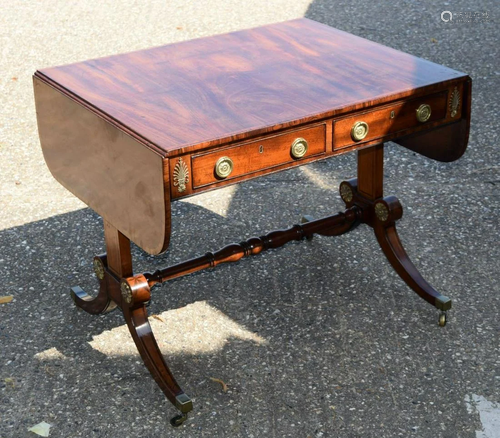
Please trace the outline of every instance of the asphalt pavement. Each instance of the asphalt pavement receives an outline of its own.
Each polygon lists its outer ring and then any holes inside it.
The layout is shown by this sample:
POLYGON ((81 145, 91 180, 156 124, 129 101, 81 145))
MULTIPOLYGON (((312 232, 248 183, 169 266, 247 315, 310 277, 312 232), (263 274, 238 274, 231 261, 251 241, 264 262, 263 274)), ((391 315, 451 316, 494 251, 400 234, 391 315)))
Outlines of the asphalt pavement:
MULTIPOLYGON (((13 296, 12 302, 0 305, 0 438, 36 437, 28 429, 41 422, 50 423, 50 437, 246 437, 250 438, 383 437, 500 437, 500 187, 499 109, 500 77, 498 28, 500 5, 497 1, 410 1, 392 2, 304 0, 228 1, 14 1, 1 3, 0 25, 0 296, 13 296), (168 419, 176 413, 143 366, 119 311, 95 317, 74 308, 68 288, 77 284, 90 292, 96 289, 91 257, 103 251, 102 219, 53 180, 44 162, 38 139, 31 76, 38 69, 271 23, 304 16, 469 74, 473 80, 472 119, 469 146, 463 158, 453 163, 437 163, 392 143, 386 144, 385 193, 399 197, 405 213, 398 225, 402 241, 416 265, 433 286, 455 301, 447 327, 438 327, 438 312, 413 293, 389 266, 367 226, 337 238, 318 237, 230 265, 175 280, 154 290, 150 319, 162 349, 182 388, 194 399, 194 411, 182 428, 172 429, 168 419)), ((150 270, 214 250, 226 244, 296 223, 303 214, 323 217, 343 209, 337 187, 342 180, 355 176, 355 154, 349 154, 173 203, 172 245, 166 254, 153 258, 134 246, 136 271, 150 270)))

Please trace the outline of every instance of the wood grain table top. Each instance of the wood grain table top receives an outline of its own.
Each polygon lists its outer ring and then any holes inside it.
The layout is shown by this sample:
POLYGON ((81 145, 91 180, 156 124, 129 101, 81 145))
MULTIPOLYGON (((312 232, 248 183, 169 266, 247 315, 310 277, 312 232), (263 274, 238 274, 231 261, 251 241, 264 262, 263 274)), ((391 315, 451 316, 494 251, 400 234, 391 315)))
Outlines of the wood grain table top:
POLYGON ((247 138, 368 107, 417 94, 420 89, 467 76, 462 73, 304 18, 246 30, 189 41, 37 71, 35 76, 73 98, 120 129, 124 130, 160 155, 167 157, 247 138))

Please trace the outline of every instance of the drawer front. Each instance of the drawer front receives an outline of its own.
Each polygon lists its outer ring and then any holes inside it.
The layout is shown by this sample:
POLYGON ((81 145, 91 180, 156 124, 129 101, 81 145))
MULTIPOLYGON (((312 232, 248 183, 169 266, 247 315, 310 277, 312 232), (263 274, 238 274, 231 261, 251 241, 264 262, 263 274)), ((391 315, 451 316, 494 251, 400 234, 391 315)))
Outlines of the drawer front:
POLYGON ((339 120, 334 123, 333 148, 337 149, 382 138, 386 135, 409 129, 418 127, 445 119, 447 114, 447 91, 393 105, 389 105, 373 111, 369 111, 339 120))
POLYGON ((240 177, 275 167, 288 164, 293 165, 313 156, 325 154, 325 143, 326 127, 324 123, 316 126, 237 145, 204 154, 192 156, 192 175, 193 189, 212 184, 240 177))

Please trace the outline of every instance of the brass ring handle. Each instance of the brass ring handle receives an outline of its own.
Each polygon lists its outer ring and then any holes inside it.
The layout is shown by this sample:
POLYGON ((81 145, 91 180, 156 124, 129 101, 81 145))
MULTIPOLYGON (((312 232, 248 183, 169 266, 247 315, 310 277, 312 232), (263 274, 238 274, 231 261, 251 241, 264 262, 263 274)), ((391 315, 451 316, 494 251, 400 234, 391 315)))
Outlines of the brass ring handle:
POLYGON ((355 141, 360 141, 364 139, 367 135, 369 130, 369 127, 367 123, 363 121, 359 121, 355 122, 351 130, 351 138, 355 141))
POLYGON ((215 172, 218 177, 222 178, 226 178, 232 173, 234 164, 232 160, 229 157, 225 156, 218 159, 215 166, 215 172))
POLYGON ((297 158, 301 158, 305 156, 307 152, 308 148, 308 142, 303 138, 299 138, 295 139, 291 146, 291 153, 292 157, 297 158))
POLYGON ((418 121, 421 122, 425 122, 430 119, 431 113, 431 109, 430 105, 426 104, 421 104, 416 111, 416 116, 418 121))

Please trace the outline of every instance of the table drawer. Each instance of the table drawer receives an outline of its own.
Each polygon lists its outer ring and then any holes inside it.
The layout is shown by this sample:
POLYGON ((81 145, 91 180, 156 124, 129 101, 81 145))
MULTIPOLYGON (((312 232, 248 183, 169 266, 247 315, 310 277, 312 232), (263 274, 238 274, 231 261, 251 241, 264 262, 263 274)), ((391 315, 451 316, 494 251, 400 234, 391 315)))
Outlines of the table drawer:
POLYGON ((262 139, 235 145, 212 152, 192 156, 192 175, 193 189, 215 183, 240 177, 271 168, 287 164, 294 164, 313 156, 324 154, 326 145, 325 137, 326 133, 326 127, 324 123, 310 128, 298 130, 262 139))
POLYGON ((445 119, 447 112, 447 91, 435 94, 397 104, 390 105, 374 110, 361 113, 334 122, 333 148, 337 149, 382 138, 386 135, 421 126, 434 122, 445 119))

